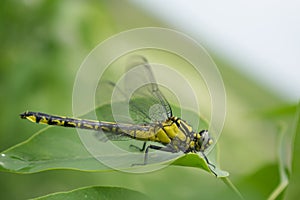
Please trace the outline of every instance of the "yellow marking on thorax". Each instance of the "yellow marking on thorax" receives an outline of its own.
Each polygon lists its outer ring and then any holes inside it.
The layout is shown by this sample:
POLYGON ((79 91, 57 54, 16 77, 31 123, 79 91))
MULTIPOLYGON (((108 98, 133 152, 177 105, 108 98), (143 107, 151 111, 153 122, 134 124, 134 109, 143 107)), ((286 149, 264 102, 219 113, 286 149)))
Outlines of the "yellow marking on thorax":
POLYGON ((164 130, 161 128, 157 131, 156 136, 156 141, 160 141, 159 142, 167 144, 171 142, 171 140, 164 130))
POLYGON ((179 130, 179 132, 177 134, 177 139, 178 137, 181 141, 185 141, 186 140, 186 136, 183 132, 179 130))
MULTIPOLYGON (((188 143, 190 142, 189 138, 185 135, 188 133, 185 133, 179 129, 176 123, 171 120, 167 120, 166 122, 162 123, 163 127, 164 128, 159 128, 156 132, 156 137, 155 141, 156 141, 167 144, 171 142, 171 140, 175 138, 175 137, 182 141, 186 141, 188 138, 188 143)), ((192 127, 185 123, 184 121, 178 120, 177 122, 180 124, 184 124, 190 132, 192 131, 192 127)))
POLYGON ((176 124, 174 122, 173 124, 164 126, 164 129, 170 138, 172 138, 172 139, 176 137, 179 131, 179 130, 176 124))
MULTIPOLYGON (((175 122, 174 122, 170 120, 169 120, 164 123, 163 122, 164 128, 164 129, 169 137, 172 139, 176 137, 180 139, 181 141, 185 141, 186 140, 186 136, 185 133, 182 132, 178 127, 175 122)), ((188 128, 190 132, 191 128, 188 124, 184 124, 188 127, 188 128)), ((180 123, 184 123, 183 121, 179 120, 178 121, 179 125, 180 123)))
POLYGON ((195 147, 195 143, 196 142, 192 141, 189 143, 189 147, 194 148, 195 147))

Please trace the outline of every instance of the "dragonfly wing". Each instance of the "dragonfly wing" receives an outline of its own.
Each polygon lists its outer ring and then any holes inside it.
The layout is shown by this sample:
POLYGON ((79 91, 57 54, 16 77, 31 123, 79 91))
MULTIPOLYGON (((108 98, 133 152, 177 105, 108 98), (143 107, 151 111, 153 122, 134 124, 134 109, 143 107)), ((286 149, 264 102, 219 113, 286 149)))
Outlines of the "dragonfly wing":
MULTIPOLYGON (((160 90, 153 73, 150 65, 144 57, 140 56, 135 56, 128 62, 126 71, 121 80, 116 83, 109 81, 103 81, 100 83, 99 94, 100 96, 102 91, 110 93, 111 101, 106 106, 102 106, 95 110, 99 121, 113 121, 119 123, 147 124, 155 122, 162 122, 172 116, 172 111, 168 102, 160 90)), ((130 138, 118 133, 104 133, 97 136, 100 140, 104 141, 108 139, 113 140, 126 140, 130 138)))
POLYGON ((126 94, 130 95, 129 96, 129 105, 131 114, 134 114, 134 116, 130 116, 136 121, 151 122, 163 121, 172 116, 172 110, 168 102, 160 90, 153 73, 151 67, 145 57, 139 56, 133 56, 128 63, 127 71, 124 78, 125 84, 124 83, 126 94))
POLYGON ((95 134, 94 134, 97 139, 103 142, 107 142, 108 140, 115 141, 126 141, 131 140, 133 139, 124 134, 112 132, 104 132, 106 133, 99 132, 95 132, 95 134))

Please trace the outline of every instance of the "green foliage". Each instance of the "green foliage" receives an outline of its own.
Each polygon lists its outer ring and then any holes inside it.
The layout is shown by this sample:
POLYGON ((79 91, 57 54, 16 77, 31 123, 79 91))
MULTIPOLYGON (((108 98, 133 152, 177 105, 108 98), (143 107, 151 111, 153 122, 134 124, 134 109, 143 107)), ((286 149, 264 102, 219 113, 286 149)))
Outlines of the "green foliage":
MULTIPOLYGON (((296 199, 298 198, 300 193, 298 189, 300 184, 300 178, 299 180, 300 174, 300 168, 299 170, 300 162, 299 156, 300 148, 300 101, 298 105, 297 111, 294 122, 294 127, 292 141, 293 141, 292 148, 293 148, 292 155, 292 161, 290 181, 287 188, 287 199, 296 199)), ((285 168, 286 172, 289 172, 288 169, 285 168)))

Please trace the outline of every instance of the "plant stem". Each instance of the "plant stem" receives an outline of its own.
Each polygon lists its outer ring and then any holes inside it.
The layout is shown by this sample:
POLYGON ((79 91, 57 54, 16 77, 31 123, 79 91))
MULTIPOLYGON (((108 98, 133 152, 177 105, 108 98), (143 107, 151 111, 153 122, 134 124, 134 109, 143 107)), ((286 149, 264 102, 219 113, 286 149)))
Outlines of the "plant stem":
POLYGON ((244 200, 244 198, 240 192, 234 185, 230 180, 228 177, 221 177, 222 181, 234 192, 237 196, 239 196, 240 199, 244 200))

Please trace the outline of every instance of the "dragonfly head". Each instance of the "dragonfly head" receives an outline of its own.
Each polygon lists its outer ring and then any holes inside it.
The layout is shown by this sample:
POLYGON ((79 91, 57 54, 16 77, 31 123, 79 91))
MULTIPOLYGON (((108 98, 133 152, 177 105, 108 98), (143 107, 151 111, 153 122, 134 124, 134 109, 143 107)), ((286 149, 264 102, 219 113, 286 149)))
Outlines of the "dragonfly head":
POLYGON ((196 137, 196 150, 199 151, 203 151, 209 147, 213 142, 213 141, 209 134, 208 130, 203 130, 199 132, 198 137, 196 137))

